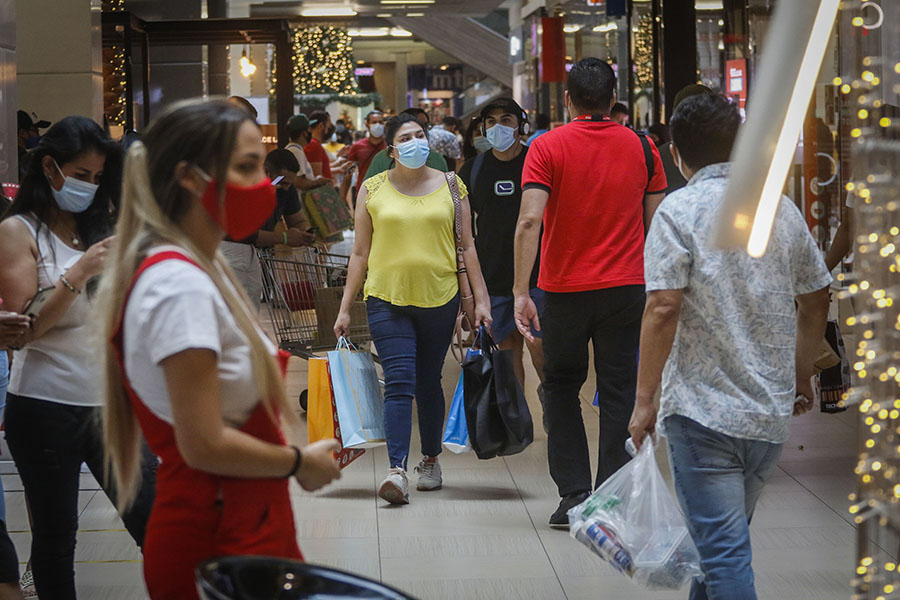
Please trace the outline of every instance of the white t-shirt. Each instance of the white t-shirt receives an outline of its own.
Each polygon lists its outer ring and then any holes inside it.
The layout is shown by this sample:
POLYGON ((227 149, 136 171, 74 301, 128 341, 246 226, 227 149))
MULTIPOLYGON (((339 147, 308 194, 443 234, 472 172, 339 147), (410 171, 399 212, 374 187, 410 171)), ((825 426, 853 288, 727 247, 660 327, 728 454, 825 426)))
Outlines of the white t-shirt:
POLYGON ((289 150, 296 158, 300 166, 300 170, 298 171, 298 175, 302 175, 311 180, 315 180, 316 178, 313 170, 306 156, 302 146, 299 144, 293 142, 286 145, 285 149, 289 150))
MULTIPOLYGON (((126 375, 133 389, 147 408, 166 423, 173 424, 172 409, 161 361, 187 349, 208 349, 217 352, 222 413, 227 423, 238 428, 246 421, 261 398, 252 370, 250 344, 239 328, 225 302, 212 280, 202 269, 182 260, 167 260, 149 267, 139 278, 130 295, 124 318, 124 350, 126 375)), ((187 255, 186 251, 169 246, 154 249, 151 254, 165 250, 175 250, 187 255)), ((271 351, 275 351, 274 345, 263 335, 271 351)))

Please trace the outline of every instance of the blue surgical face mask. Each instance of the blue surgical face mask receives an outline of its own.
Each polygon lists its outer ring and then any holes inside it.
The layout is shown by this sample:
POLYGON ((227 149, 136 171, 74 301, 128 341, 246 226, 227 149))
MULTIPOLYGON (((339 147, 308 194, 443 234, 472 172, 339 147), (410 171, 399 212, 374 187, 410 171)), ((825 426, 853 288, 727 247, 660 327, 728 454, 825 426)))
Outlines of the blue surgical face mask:
POLYGON ((39 144, 40 140, 40 136, 31 136, 25 139, 25 145, 26 149, 33 149, 39 144))
POLYGON ((493 148, 501 152, 505 151, 511 147, 516 141, 516 129, 498 123, 486 130, 486 138, 493 148))
POLYGON ((477 151, 482 153, 488 151, 493 147, 486 137, 480 135, 473 138, 473 145, 477 151))
POLYGON ((429 154, 429 145, 427 140, 423 138, 415 138, 396 145, 395 147, 398 152, 398 161, 406 167, 412 169, 418 169, 425 165, 429 154))
POLYGON ((341 134, 345 132, 346 128, 344 124, 336 124, 335 129, 336 133, 341 134))
POLYGON ((99 185, 79 180, 65 175, 61 170, 55 160, 54 163, 57 169, 64 178, 63 187, 59 190, 54 189, 52 183, 50 185, 51 192, 58 206, 61 210, 73 213, 81 213, 88 209, 93 202, 95 196, 98 189, 99 185))

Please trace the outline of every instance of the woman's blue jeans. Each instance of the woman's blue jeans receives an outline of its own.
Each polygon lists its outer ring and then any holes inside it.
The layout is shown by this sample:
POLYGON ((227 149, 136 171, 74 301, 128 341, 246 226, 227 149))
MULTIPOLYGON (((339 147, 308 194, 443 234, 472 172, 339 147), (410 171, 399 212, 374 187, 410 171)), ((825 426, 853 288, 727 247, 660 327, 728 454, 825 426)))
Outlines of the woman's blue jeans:
POLYGON ((367 301, 367 311, 370 331, 384 370, 385 380, 385 428, 390 467, 407 468, 412 424, 412 403, 414 396, 417 404, 422 454, 435 457, 440 453, 445 410, 444 396, 441 381, 442 368, 452 336, 459 305, 458 296, 445 305, 434 308, 422 308, 410 306, 397 306, 372 296, 367 301))
MULTIPOLYGON (((6 349, 0 349, 0 421, 2 421, 4 415, 6 403, 6 395, 9 382, 9 368, 8 355, 6 349)), ((5 495, 2 480, 0 478, 0 521, 6 522, 6 516, 5 495)))
POLYGON ((749 526, 756 504, 765 484, 775 472, 783 445, 753 440, 735 438, 709 429, 681 415, 666 417, 664 425, 669 445, 670 459, 677 496, 687 519, 688 527, 698 549, 705 580, 692 582, 689 600, 756 600, 749 526))

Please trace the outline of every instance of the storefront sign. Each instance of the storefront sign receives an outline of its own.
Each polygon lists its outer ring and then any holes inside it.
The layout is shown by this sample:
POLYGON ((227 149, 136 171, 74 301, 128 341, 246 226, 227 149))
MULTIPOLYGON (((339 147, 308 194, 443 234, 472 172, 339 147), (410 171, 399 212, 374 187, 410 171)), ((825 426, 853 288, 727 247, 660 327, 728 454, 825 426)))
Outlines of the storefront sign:
POLYGON ((621 17, 627 15, 627 0, 608 0, 606 6, 606 12, 608 17, 621 17))
POLYGON ((747 78, 746 59, 726 60, 726 66, 727 76, 726 80, 727 84, 727 95, 734 100, 741 110, 743 116, 745 108, 747 96, 747 78))

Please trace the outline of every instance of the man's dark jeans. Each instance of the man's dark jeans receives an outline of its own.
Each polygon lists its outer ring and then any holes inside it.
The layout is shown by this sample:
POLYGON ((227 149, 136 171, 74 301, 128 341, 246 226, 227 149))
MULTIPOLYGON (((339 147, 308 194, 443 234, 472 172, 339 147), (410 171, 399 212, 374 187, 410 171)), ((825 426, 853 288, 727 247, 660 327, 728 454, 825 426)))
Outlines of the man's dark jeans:
POLYGON ((541 319, 545 360, 543 385, 549 430, 548 449, 550 471, 561 496, 590 490, 599 485, 630 459, 623 445, 629 436, 627 428, 633 407, 636 389, 637 362, 641 323, 645 302, 644 286, 634 285, 585 292, 546 293, 546 306, 541 319), (600 414, 599 461, 595 485, 591 485, 590 460, 579 395, 587 375, 590 342, 593 346, 600 414))
MULTIPOLYGON (((41 598, 70 600, 76 598, 74 579, 74 556, 78 523, 78 501, 81 465, 85 462, 112 502, 116 502, 115 492, 104 473, 104 454, 99 408, 68 405, 9 394, 5 417, 6 438, 23 484, 33 519, 31 559, 37 593, 41 598)), ((130 509, 122 516, 125 527, 138 545, 142 546, 147 522, 153 505, 157 460, 144 444, 141 471, 141 486, 130 509)))

